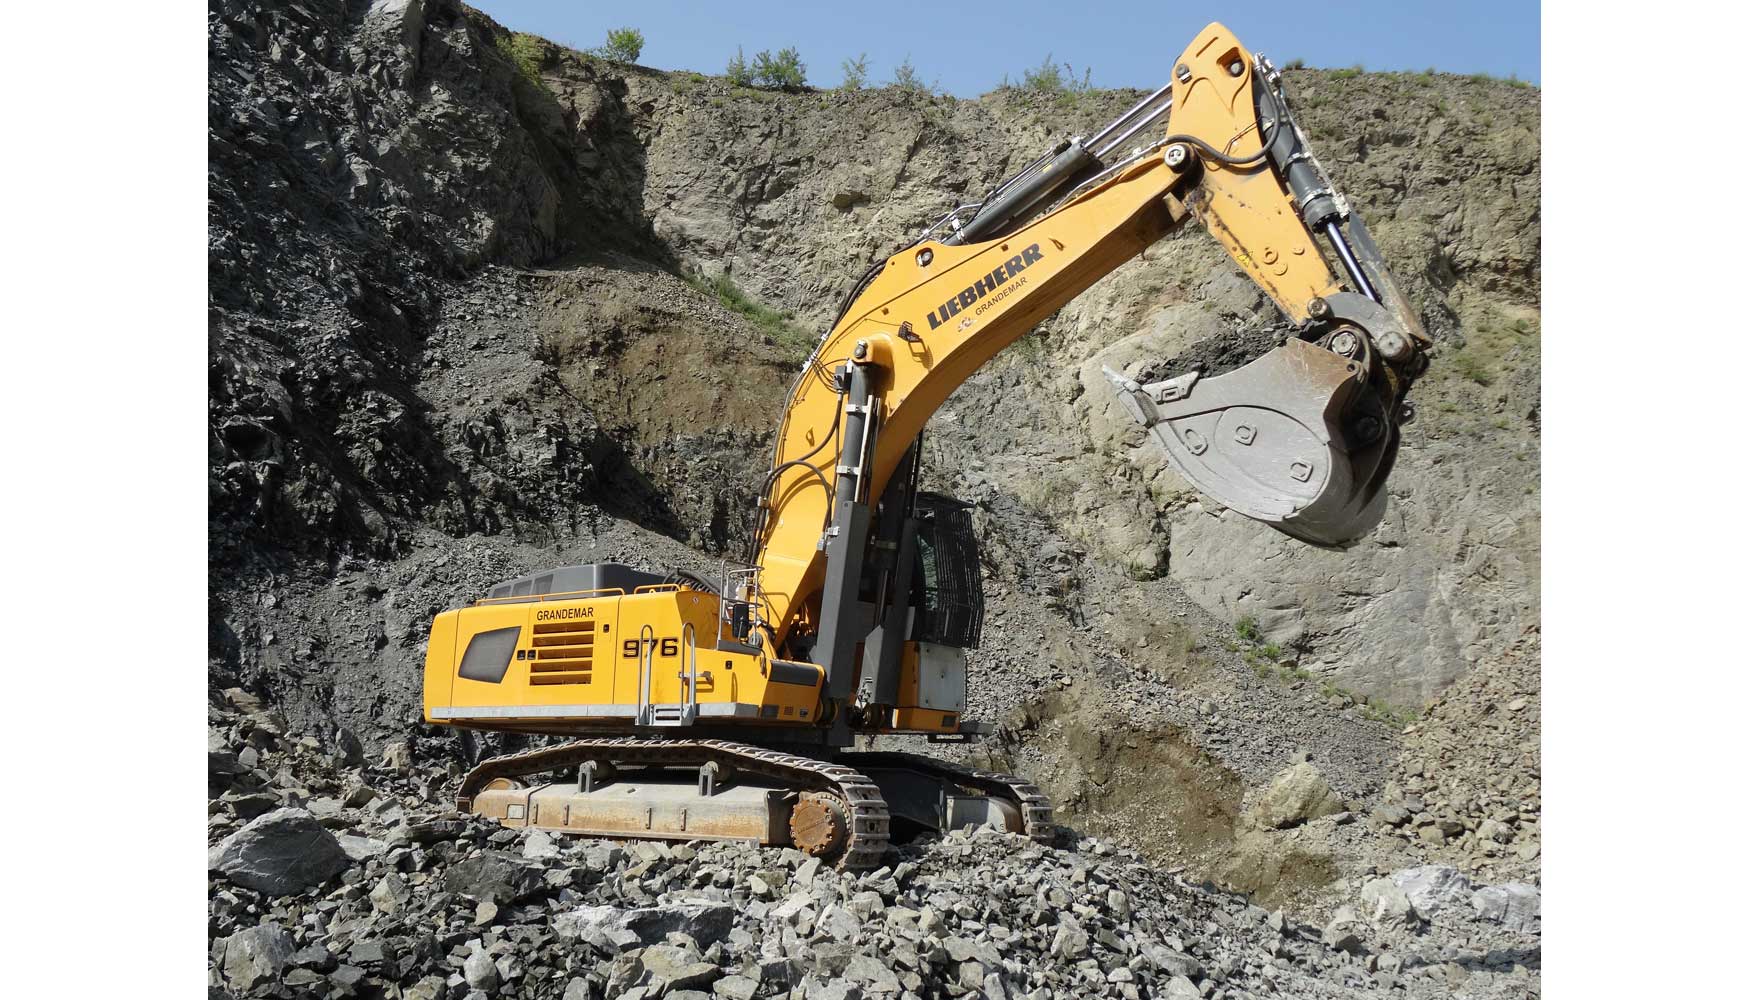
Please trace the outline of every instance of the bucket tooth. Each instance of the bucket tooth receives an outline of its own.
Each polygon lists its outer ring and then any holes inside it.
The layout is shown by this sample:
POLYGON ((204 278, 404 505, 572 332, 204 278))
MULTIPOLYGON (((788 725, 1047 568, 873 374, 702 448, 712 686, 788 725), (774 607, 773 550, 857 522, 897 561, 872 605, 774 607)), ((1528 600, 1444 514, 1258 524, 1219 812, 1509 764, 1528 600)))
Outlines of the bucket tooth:
POLYGON ((1195 372, 1143 386, 1108 368, 1104 371, 1127 409, 1164 451, 1172 467, 1209 498, 1311 544, 1335 547, 1356 540, 1377 525, 1385 510, 1384 484, 1397 448, 1397 430, 1389 421, 1378 420, 1375 440, 1356 447, 1343 427, 1352 410, 1372 402, 1358 366, 1331 352, 1300 340, 1291 340, 1237 370, 1208 379, 1195 372))

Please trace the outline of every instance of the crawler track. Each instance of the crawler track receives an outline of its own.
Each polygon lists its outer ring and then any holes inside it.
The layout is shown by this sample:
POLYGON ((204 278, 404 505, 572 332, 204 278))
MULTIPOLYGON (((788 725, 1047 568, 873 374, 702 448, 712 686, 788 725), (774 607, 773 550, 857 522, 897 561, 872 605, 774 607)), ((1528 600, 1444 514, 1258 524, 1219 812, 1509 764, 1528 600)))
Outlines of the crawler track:
POLYGON ((514 778, 572 767, 590 760, 607 760, 621 766, 695 767, 715 761, 731 769, 764 777, 799 791, 829 791, 844 801, 849 817, 848 839, 835 865, 842 870, 861 870, 877 867, 888 845, 889 815, 886 803, 876 785, 850 766, 730 741, 623 737, 578 740, 557 746, 533 749, 483 761, 465 776, 457 795, 457 809, 470 812, 473 796, 488 783, 496 778, 514 778))
POLYGON ((870 751, 842 754, 839 760, 854 767, 904 768, 935 776, 1010 802, 1021 811, 1025 834, 1034 841, 1044 844, 1053 843, 1057 836, 1050 801, 1034 784, 1012 775, 975 769, 965 765, 917 754, 895 751, 870 751))

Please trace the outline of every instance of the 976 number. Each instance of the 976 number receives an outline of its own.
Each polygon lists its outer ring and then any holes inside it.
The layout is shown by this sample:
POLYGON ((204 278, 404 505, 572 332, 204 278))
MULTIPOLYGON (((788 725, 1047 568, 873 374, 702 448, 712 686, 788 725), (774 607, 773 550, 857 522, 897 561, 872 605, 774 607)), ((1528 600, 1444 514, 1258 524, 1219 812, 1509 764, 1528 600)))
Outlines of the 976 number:
MULTIPOLYGON (((655 638, 641 640, 646 644, 655 647, 656 655, 663 657, 677 657, 679 653, 678 638, 674 637, 664 637, 659 639, 655 638)), ((623 642, 622 649, 622 657, 635 659, 639 658, 641 642, 637 639, 628 639, 623 642)))

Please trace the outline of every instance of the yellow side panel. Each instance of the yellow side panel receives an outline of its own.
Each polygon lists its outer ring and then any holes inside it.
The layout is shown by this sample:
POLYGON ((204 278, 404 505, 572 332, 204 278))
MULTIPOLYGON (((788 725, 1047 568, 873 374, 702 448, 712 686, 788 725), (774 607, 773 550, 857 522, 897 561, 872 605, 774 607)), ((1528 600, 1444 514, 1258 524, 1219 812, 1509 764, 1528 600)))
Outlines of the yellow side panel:
POLYGON ((720 606, 717 596, 692 590, 664 590, 579 600, 483 604, 441 614, 434 620, 424 679, 427 722, 434 709, 482 710, 475 723, 534 717, 546 721, 632 719, 639 702, 644 655, 650 656, 649 701, 657 705, 687 703, 696 660, 699 704, 738 703, 759 707, 753 722, 809 724, 818 717, 821 677, 818 668, 766 663, 761 656, 715 650, 720 606), (522 716, 516 709, 557 706, 574 711, 522 716), (774 683, 775 673, 788 678, 807 676, 811 683, 774 683))
POLYGON ((431 712, 433 708, 446 708, 451 706, 452 686, 456 661, 455 641, 459 611, 449 611, 440 614, 434 619, 429 638, 424 670, 423 695, 425 722, 432 722, 431 712))
POLYGON ((611 701, 613 659, 604 659, 601 648, 613 640, 612 617, 619 597, 608 597, 577 601, 520 603, 477 606, 451 613, 459 618, 450 666, 453 687, 452 704, 456 708, 526 705, 589 705, 611 701), (462 676, 471 643, 484 634, 517 629, 514 645, 500 677, 489 671, 484 679, 462 676))
MULTIPOLYGON (((715 645, 719 606, 716 596, 684 590, 635 594, 619 599, 618 637, 613 652, 616 670, 615 695, 621 704, 636 704, 639 700, 639 674, 643 649, 649 648, 652 673, 649 698, 654 703, 677 703, 687 700, 686 684, 681 675, 689 673, 690 651, 696 651, 699 672, 713 672, 713 688, 720 672, 711 670, 712 661, 723 657, 710 648, 715 645)), ((724 701, 728 685, 726 680, 715 696, 701 684, 700 701, 724 701)))

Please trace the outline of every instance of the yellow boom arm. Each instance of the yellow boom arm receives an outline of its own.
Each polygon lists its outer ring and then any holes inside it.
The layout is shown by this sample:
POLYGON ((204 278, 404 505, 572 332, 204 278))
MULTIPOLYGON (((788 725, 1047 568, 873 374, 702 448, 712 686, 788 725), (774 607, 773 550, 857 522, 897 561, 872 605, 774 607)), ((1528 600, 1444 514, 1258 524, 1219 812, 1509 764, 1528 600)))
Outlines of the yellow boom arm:
POLYGON ((1424 366, 1425 338, 1366 233, 1309 155, 1269 61, 1254 57, 1220 24, 1211 24, 1174 64, 1171 85, 1106 131, 1155 121, 1170 107, 1170 128, 1115 153, 1116 142, 1097 152, 1077 143, 1015 184, 1044 195, 1030 206, 993 197, 955 232, 921 240, 880 264, 815 349, 786 403, 755 540, 759 583, 754 599, 772 652, 796 657, 835 630, 823 609, 829 553, 844 535, 868 534, 855 513, 880 499, 928 420, 954 389, 1003 349, 1096 281, 1193 217, 1203 224, 1297 327, 1298 335, 1246 368, 1210 379, 1195 373, 1145 387, 1111 373, 1119 394, 1189 480, 1225 504, 1316 543, 1344 542, 1377 522, 1409 384, 1424 366), (1327 263, 1319 238, 1329 241, 1344 278, 1327 263), (991 232, 975 243, 967 232, 991 232))

